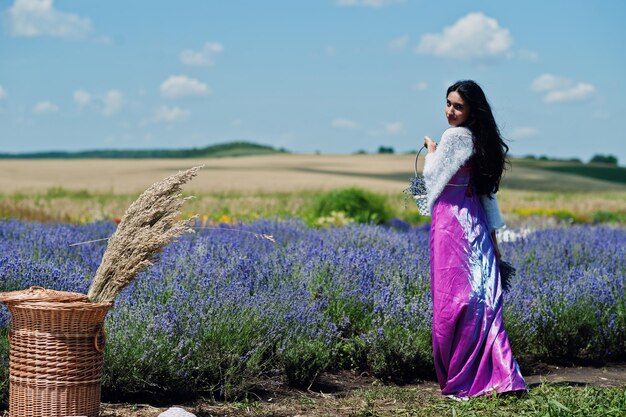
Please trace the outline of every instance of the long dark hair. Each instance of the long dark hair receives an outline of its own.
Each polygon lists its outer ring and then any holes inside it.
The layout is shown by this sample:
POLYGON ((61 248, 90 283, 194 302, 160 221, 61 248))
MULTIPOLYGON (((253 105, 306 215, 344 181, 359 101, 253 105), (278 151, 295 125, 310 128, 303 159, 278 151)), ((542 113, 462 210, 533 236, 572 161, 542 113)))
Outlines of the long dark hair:
POLYGON ((474 150, 472 158, 472 180, 478 194, 490 194, 498 191, 503 172, 509 164, 507 153, 509 149, 501 135, 490 106, 482 89, 476 82, 469 80, 457 81, 447 89, 446 98, 452 92, 457 92, 469 107, 469 117, 463 126, 467 127, 473 134, 473 144, 474 150))

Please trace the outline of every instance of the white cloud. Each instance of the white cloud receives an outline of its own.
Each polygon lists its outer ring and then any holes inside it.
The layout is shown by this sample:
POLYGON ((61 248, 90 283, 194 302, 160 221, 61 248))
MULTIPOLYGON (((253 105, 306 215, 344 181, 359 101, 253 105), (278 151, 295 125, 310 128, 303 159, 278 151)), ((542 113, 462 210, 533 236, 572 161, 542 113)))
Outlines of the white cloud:
POLYGON ((581 101, 592 95, 596 90, 592 84, 584 82, 576 82, 568 78, 553 75, 547 73, 539 76, 532 82, 530 87, 532 91, 544 93, 543 101, 547 103, 556 103, 576 101, 581 101))
POLYGON ((198 66, 210 66, 214 65, 214 59, 215 55, 220 54, 223 50, 223 46, 221 43, 213 42, 206 42, 201 50, 197 51, 188 49, 181 52, 180 59, 183 64, 198 66))
POLYGON ((399 51, 404 50, 407 45, 409 41, 409 37, 408 35, 404 35, 391 40, 388 45, 390 50, 395 51, 399 51))
POLYGON ((335 118, 332 122, 332 127, 338 128, 349 129, 358 129, 359 125, 353 121, 348 119, 342 118, 335 118))
POLYGON ((500 27, 499 23, 494 19, 486 16, 481 12, 467 14, 451 26, 445 27, 441 33, 433 33, 423 35, 416 50, 418 53, 429 54, 441 57, 463 60, 468 60, 492 58, 505 55, 513 43, 508 29, 500 27))
POLYGON ((401 133, 403 130, 403 123, 401 122, 391 122, 385 124, 385 132, 391 135, 395 135, 401 133))
POLYGON ((551 74, 546 73, 539 76, 531 82, 531 90, 539 92, 543 92, 558 89, 562 89, 570 87, 572 84, 571 80, 563 77, 559 77, 551 74))
POLYGON ((79 16, 75 14, 61 12, 54 9, 53 0, 15 0, 15 2, 8 12, 11 34, 18 37, 27 37, 48 36, 64 38, 84 38, 92 29, 92 24, 90 19, 79 16))
POLYGON ((403 0, 336 0, 336 4, 339 6, 349 7, 356 6, 362 6, 366 7, 379 8, 399 3, 403 2, 403 0))
POLYGON ((122 93, 117 90, 110 90, 105 95, 102 100, 104 106, 102 111, 105 115, 109 116, 118 112, 121 110, 124 104, 124 98, 122 93))
POLYGON ((80 107, 90 107, 107 116, 110 116, 121 111, 125 104, 124 94, 117 90, 110 90, 103 95, 95 95, 87 91, 81 90, 76 90, 73 94, 73 101, 80 107))
POLYGON ((176 98, 190 96, 203 96, 211 93, 210 88, 205 84, 195 79, 184 76, 171 76, 161 84, 160 89, 163 96, 170 98, 176 98))
POLYGON ((0 100, 8 98, 7 97, 7 93, 5 89, 1 84, 0 87, 0 100))
POLYGON ((91 94, 85 91, 81 90, 76 90, 73 94, 73 98, 74 102, 78 104, 81 107, 87 106, 91 101, 91 94))
POLYGON ((546 103, 556 103, 563 102, 580 101, 585 99, 591 95, 595 91, 595 87, 590 84, 581 82, 570 88, 563 90, 550 91, 543 99, 546 103))
POLYGON ((55 112, 59 111, 59 107, 53 103, 52 103, 48 101, 42 101, 38 103, 33 107, 33 112, 37 113, 38 114, 55 113, 55 112))
POLYGON ((423 91, 427 89, 428 88, 428 84, 425 82, 419 82, 412 85, 412 89, 415 91, 423 91))
POLYGON ((517 127, 512 130, 509 136, 513 139, 521 139, 533 137, 538 135, 539 131, 535 128, 531 127, 517 127))
POLYGON ((154 115, 154 120, 157 122, 171 123, 183 121, 187 119, 190 115, 192 113, 188 110, 177 107, 160 106, 155 112, 154 115))
POLYGON ((325 49, 325 54, 328 56, 334 56, 337 54, 337 50, 335 47, 331 46, 327 46, 325 49))

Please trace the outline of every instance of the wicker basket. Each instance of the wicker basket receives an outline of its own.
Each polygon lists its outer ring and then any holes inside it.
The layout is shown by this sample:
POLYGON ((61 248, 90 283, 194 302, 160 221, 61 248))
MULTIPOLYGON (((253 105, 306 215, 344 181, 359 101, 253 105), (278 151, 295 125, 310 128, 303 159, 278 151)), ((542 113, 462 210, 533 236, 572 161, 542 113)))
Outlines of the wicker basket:
POLYGON ((11 315, 11 322, 9 330, 10 352, 10 362, 9 417, 45 417, 84 416, 95 417, 99 416, 103 349, 105 342, 103 324, 111 303, 90 303, 84 294, 45 290, 39 288, 0 294, 0 301, 6 304, 11 315))

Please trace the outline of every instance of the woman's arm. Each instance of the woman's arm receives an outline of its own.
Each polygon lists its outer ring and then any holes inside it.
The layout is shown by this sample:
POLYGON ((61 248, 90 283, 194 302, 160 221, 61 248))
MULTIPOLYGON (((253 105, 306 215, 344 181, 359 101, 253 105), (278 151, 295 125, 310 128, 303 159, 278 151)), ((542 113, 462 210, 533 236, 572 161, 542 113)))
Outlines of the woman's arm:
POLYGON ((481 195, 480 200, 485 212, 490 231, 504 227, 505 223, 502 217, 498 204, 497 198, 495 194, 490 194, 488 195, 481 195))
POLYGON ((423 173, 428 195, 427 197, 429 210, 431 210, 434 203, 441 193, 443 189, 452 177, 471 156, 473 152, 473 143, 471 131, 464 127, 454 127, 446 130, 442 136, 441 140, 438 145, 429 138, 424 138, 429 151, 425 158, 423 173))

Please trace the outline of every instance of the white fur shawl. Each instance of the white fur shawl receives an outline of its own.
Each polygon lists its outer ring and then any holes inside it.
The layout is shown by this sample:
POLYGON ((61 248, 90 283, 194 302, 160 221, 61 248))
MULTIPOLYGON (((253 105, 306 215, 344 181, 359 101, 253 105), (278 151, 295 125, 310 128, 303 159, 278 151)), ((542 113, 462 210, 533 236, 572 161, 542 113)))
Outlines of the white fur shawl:
MULTIPOLYGON (((427 199, 429 211, 432 213, 432 207, 446 185, 454 175, 472 155, 473 151, 473 145, 472 134, 470 130, 464 127, 454 127, 448 129, 444 132, 435 152, 426 155, 423 173, 427 190, 427 199)), ((505 226, 500 212, 495 194, 489 195, 481 195, 480 199, 485 211, 490 230, 493 230, 505 226)))

